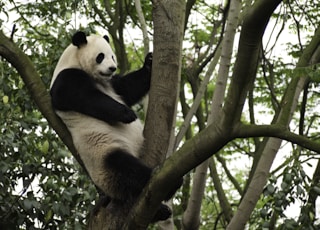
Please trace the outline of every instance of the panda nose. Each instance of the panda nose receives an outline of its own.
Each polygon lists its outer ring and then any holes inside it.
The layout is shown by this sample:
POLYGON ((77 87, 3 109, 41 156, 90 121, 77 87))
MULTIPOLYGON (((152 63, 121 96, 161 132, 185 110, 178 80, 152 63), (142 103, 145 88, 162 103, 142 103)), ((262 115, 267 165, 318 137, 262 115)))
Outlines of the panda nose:
POLYGON ((109 67, 109 70, 112 72, 116 71, 116 67, 109 67))

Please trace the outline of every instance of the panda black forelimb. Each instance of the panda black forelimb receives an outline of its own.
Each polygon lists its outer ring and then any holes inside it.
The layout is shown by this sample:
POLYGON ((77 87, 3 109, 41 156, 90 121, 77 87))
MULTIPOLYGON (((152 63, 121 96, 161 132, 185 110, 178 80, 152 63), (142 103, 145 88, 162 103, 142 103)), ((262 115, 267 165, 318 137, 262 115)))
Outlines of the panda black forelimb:
POLYGON ((152 52, 146 55, 143 67, 138 70, 134 71, 123 76, 117 75, 113 76, 112 80, 111 80, 113 88, 114 88, 117 94, 119 94, 128 106, 131 106, 139 102, 148 92, 150 88, 151 75, 152 63, 152 52))
POLYGON ((88 115, 111 124, 118 122, 129 123, 136 120, 137 116, 130 108, 125 105, 118 102, 109 96, 97 89, 92 78, 88 76, 88 74, 82 70, 73 68, 69 68, 61 71, 57 77, 51 89, 52 102, 55 109, 63 111, 74 111, 88 115))

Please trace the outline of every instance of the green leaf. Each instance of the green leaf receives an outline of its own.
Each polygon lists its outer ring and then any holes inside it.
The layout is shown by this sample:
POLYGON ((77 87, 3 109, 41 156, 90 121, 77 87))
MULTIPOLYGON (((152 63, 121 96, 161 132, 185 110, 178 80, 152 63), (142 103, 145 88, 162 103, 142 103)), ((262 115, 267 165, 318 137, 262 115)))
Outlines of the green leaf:
POLYGON ((317 186, 315 186, 311 189, 314 191, 319 195, 320 195, 320 188, 317 186))
POLYGON ((44 221, 47 222, 49 222, 53 217, 53 212, 51 209, 47 211, 45 215, 44 221))
POLYGON ((33 204, 32 200, 26 199, 24 199, 23 202, 23 204, 26 210, 30 210, 33 206, 33 204))

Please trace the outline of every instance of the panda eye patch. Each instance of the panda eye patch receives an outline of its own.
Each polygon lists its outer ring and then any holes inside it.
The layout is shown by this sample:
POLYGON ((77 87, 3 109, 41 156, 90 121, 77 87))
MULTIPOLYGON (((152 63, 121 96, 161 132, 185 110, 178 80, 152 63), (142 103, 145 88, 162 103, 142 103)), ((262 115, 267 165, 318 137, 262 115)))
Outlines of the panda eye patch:
POLYGON ((96 56, 96 61, 99 65, 104 59, 105 55, 103 53, 99 53, 97 57, 96 56))

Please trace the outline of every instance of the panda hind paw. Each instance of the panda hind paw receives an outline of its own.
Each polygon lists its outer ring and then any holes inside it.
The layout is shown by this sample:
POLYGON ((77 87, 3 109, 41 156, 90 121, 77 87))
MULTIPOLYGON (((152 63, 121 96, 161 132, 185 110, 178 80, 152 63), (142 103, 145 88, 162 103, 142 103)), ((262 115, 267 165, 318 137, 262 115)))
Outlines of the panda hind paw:
POLYGON ((154 217, 152 221, 153 222, 162 221, 167 219, 172 215, 172 211, 171 210, 167 205, 163 204, 161 204, 154 217))
POLYGON ((97 215, 100 210, 100 208, 106 208, 109 203, 110 203, 111 199, 111 198, 103 194, 103 195, 100 196, 98 202, 97 200, 96 204, 93 209, 91 213, 95 216, 97 215))

